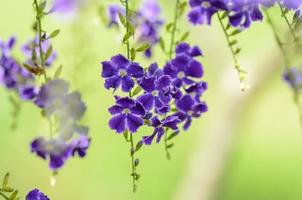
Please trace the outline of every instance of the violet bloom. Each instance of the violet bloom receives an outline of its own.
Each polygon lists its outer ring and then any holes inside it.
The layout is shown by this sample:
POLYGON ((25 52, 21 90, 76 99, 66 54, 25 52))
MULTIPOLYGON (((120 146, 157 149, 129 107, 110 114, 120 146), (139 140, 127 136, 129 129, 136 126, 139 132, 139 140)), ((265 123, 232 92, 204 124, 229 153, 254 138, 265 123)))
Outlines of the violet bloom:
MULTIPOLYGON (((161 10, 159 5, 158 4, 157 0, 145 0, 142 4, 141 8, 138 10, 139 14, 134 18, 138 18, 137 19, 133 21, 139 21, 136 29, 136 33, 138 40, 138 42, 143 43, 147 43, 151 45, 149 46, 153 46, 158 43, 160 38, 159 34, 160 30, 164 23, 163 19, 160 18, 161 10)), ((152 47, 151 47, 145 51, 145 56, 149 58, 152 56, 152 47)))
POLYGON ((186 94, 189 94, 196 102, 200 102, 200 98, 203 94, 208 88, 208 84, 206 82, 203 81, 195 83, 186 89, 185 88, 186 94))
POLYGON ((191 78, 201 78, 203 75, 203 68, 201 63, 195 59, 194 58, 201 55, 201 50, 197 47, 195 47, 191 48, 188 44, 184 43, 180 43, 176 48, 176 57, 169 62, 169 64, 168 62, 164 68, 164 70, 165 74, 170 76, 173 80, 173 85, 177 86, 175 87, 180 87, 184 84, 190 85, 194 83, 194 80, 191 78))
POLYGON ((188 15, 189 21, 193 24, 195 25, 200 24, 206 24, 210 25, 211 24, 211 20, 213 15, 220 10, 225 10, 226 8, 225 2, 222 0, 189 0, 189 5, 190 3, 191 10, 188 15))
POLYGON ((26 69, 21 66, 20 65, 15 58, 11 56, 11 52, 14 46, 16 39, 12 37, 7 41, 9 42, 5 42, 0 40, 0 48, 1 52, 0 63, 0 83, 2 84, 9 89, 14 90, 19 94, 21 98, 25 100, 29 100, 33 99, 36 95, 37 94, 37 90, 34 85, 34 78, 31 73, 29 73, 26 69))
MULTIPOLYGON (((26 63, 27 63, 32 66, 37 66, 35 65, 41 66, 40 51, 39 44, 38 46, 39 40, 39 39, 37 36, 36 38, 27 43, 23 45, 22 50, 27 59, 26 63)), ((57 53, 53 51, 52 52, 50 56, 49 56, 45 62, 45 66, 47 67, 51 66, 54 61, 55 61, 57 57, 57 53)), ((42 42, 42 50, 44 55, 45 55, 48 49, 51 48, 51 44, 49 40, 46 40, 42 42)))
POLYGON ((41 137, 36 139, 32 141, 31 146, 31 151, 36 154, 40 157, 45 160, 49 159, 49 168, 53 170, 57 170, 61 168, 70 157, 72 157, 76 156, 76 152, 79 157, 84 157, 86 154, 86 152, 89 147, 90 143, 90 139, 86 136, 83 135, 78 138, 71 140, 71 142, 61 139, 60 137, 51 139, 46 139, 41 137))
MULTIPOLYGON (((170 109, 169 102, 171 101, 172 97, 169 92, 169 89, 172 81, 171 80, 170 76, 166 75, 163 74, 162 70, 158 69, 152 74, 154 75, 146 74, 139 82, 140 87, 145 91, 145 93, 137 98, 140 103, 142 104, 146 111, 151 111, 155 106, 155 111, 158 113, 162 114, 168 112, 170 109)), ((157 69, 157 64, 153 64, 149 67, 151 68, 156 67, 157 69)), ((155 69, 148 70, 150 74, 150 71, 155 69)))
POLYGON ((116 97, 116 105, 113 106, 109 108, 109 112, 111 113, 112 117, 109 122, 109 124, 110 128, 120 134, 120 133, 124 133, 126 131, 133 133, 137 132, 138 128, 144 124, 144 122, 143 118, 145 114, 145 111, 143 107, 139 102, 129 98, 130 97, 116 97))
POLYGON ((283 0, 280 2, 284 5, 283 6, 290 10, 295 10, 300 9, 298 8, 302 5, 302 1, 300 0, 283 0))
POLYGON ((119 14, 125 15, 125 11, 124 7, 123 7, 119 5, 109 5, 107 8, 107 14, 109 21, 108 26, 111 27, 115 25, 115 26, 119 26, 119 14))
POLYGON ((189 95, 184 95, 181 99, 177 100, 176 104, 177 110, 178 108, 178 113, 174 114, 177 116, 184 122, 184 130, 188 130, 192 122, 192 118, 196 118, 200 117, 202 113, 207 112, 208 108, 205 102, 197 102, 189 95))
POLYGON ((145 145, 151 145, 152 142, 156 135, 157 137, 156 142, 159 143, 166 130, 164 129, 170 129, 177 133, 178 129, 178 125, 181 120, 177 116, 173 115, 175 116, 169 116, 161 120, 158 119, 158 117, 155 117, 151 119, 151 126, 155 127, 154 128, 154 131, 152 135, 143 137, 143 141, 145 145))
POLYGON ((250 26, 252 21, 262 21, 263 17, 259 7, 260 5, 260 1, 254 0, 230 0, 229 4, 228 5, 228 10, 230 11, 229 20, 231 25, 235 27, 240 26, 246 28, 250 26))
POLYGON ((39 190, 37 189, 35 189, 31 191, 27 194, 26 199, 27 200, 50 200, 48 197, 39 190))
POLYGON ((284 72, 283 77, 284 79, 289 85, 292 89, 298 92, 302 92, 302 70, 297 68, 290 68, 290 69, 284 72))
POLYGON ((55 12, 63 15, 74 16, 83 5, 84 5, 85 1, 86 0, 53 0, 52 4, 52 8, 51 8, 50 12, 55 12))
POLYGON ((133 79, 135 79, 143 77, 144 73, 144 71, 142 67, 137 63, 129 60, 123 56, 121 55, 116 55, 111 58, 111 61, 105 61, 101 63, 102 65, 102 77, 106 79, 105 82, 105 88, 108 89, 112 88, 116 91, 121 85, 121 87, 124 92, 128 92, 133 88, 135 84, 133 79))

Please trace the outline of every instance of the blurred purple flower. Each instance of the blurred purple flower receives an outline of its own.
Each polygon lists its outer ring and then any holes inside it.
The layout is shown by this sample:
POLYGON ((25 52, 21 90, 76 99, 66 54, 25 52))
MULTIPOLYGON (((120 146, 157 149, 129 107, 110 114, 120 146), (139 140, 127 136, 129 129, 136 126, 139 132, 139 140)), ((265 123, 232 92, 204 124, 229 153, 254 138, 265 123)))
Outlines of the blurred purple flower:
POLYGON ((26 199, 27 200, 50 200, 48 197, 39 190, 37 189, 35 189, 31 191, 27 194, 26 199))

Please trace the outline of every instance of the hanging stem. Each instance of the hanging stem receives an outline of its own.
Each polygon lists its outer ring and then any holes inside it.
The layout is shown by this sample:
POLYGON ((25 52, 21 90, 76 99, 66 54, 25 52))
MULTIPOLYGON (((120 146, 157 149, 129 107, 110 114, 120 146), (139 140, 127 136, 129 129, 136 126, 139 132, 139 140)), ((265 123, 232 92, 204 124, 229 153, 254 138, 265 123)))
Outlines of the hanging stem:
POLYGON ((230 38, 228 33, 227 32, 227 27, 224 26, 222 17, 220 16, 219 12, 217 12, 217 16, 219 20, 220 24, 226 39, 231 52, 235 68, 237 71, 240 79, 241 87, 243 91, 246 89, 246 86, 243 81, 244 81, 246 72, 241 69, 240 66, 238 59, 236 55, 236 50, 232 44, 232 42, 230 38))
POLYGON ((267 21, 271 27, 272 31, 273 31, 274 37, 282 53, 285 63, 286 68, 290 67, 289 66, 289 61, 286 51, 282 42, 279 36, 275 25, 272 19, 269 14, 269 12, 265 9, 264 8, 264 12, 266 16, 267 20, 267 21))
POLYGON ((175 36, 177 29, 177 24, 178 14, 179 0, 176 0, 175 8, 174 12, 174 16, 173 27, 171 34, 171 40, 169 54, 169 60, 171 60, 173 55, 173 51, 175 44, 175 36))
POLYGON ((168 136, 168 129, 166 129, 164 136, 164 140, 166 155, 166 157, 169 161, 171 159, 171 155, 169 151, 168 144, 168 138, 167 140, 168 136))
MULTIPOLYGON (((138 176, 136 172, 136 167, 134 155, 135 154, 134 141, 132 133, 130 133, 130 150, 131 160, 132 170, 131 177, 132 175, 133 192, 135 193, 137 189, 137 185, 136 183, 138 179, 138 176)), ((126 11, 126 20, 127 24, 126 29, 126 33, 130 32, 129 31, 129 27, 128 23, 130 23, 129 14, 129 4, 128 0, 125 0, 124 3, 125 3, 126 11)), ((127 58, 130 59, 130 44, 128 39, 126 43, 127 49, 127 58)), ((129 93, 129 97, 131 98, 131 93, 129 93)))
POLYGON ((288 16, 287 18, 286 13, 279 0, 278 3, 280 10, 282 14, 282 16, 285 20, 287 25, 294 40, 294 41, 301 52, 302 52, 302 47, 297 36, 296 35, 294 30, 289 21, 288 16))
POLYGON ((45 60, 43 51, 42 46, 42 39, 43 41, 42 35, 42 31, 41 14, 42 14, 40 10, 39 9, 39 5, 37 1, 38 0, 34 0, 34 4, 36 9, 36 18, 38 26, 38 37, 39 41, 38 42, 40 57, 41 64, 45 81, 46 83, 48 80, 47 75, 45 67, 45 60))
MULTIPOLYGON (((39 5, 37 1, 38 0, 34 0, 34 4, 36 11, 36 18, 38 26, 38 45, 39 49, 40 59, 41 64, 44 78, 45 83, 49 82, 48 81, 47 72, 46 73, 45 62, 45 57, 42 46, 43 37, 42 34, 43 30, 42 29, 42 21, 41 23, 43 11, 40 11, 39 5)), ((50 136, 53 137, 52 122, 50 118, 48 116, 47 118, 48 122, 50 131, 50 136)))
POLYGON ((8 197, 3 193, 0 191, 0 196, 2 196, 5 200, 9 200, 9 197, 8 197))
MULTIPOLYGON (((288 70, 290 69, 290 62, 287 55, 286 51, 282 42, 279 36, 275 25, 272 19, 269 14, 269 12, 265 9, 264 11, 267 18, 268 22, 270 25, 272 29, 274 36, 275 39, 282 53, 285 63, 285 69, 288 70)), ((302 106, 300 105, 299 90, 298 92, 295 88, 294 93, 294 101, 298 109, 298 112, 301 124, 302 126, 302 106)), ((290 79, 294 79, 293 74, 290 74, 289 73, 290 79)), ((288 72, 290 73, 290 71, 288 72)))

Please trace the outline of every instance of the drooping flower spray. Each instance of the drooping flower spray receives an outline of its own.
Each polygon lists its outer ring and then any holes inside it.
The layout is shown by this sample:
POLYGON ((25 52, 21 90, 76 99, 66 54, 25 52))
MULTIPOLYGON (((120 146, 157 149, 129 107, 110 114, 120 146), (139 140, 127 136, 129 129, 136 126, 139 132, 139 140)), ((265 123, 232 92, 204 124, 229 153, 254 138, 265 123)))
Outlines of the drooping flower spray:
POLYGON ((131 22, 133 11, 129 11, 128 0, 122 2, 126 10, 126 16, 119 12, 119 19, 126 31, 123 37, 123 44, 126 45, 127 53, 127 57, 120 54, 113 56, 109 61, 102 61, 102 76, 105 80, 104 87, 109 90, 113 88, 113 93, 120 89, 128 96, 114 96, 116 103, 108 109, 112 116, 109 122, 109 127, 117 133, 123 135, 130 144, 130 150, 132 169, 133 190, 135 193, 137 186, 137 182, 140 176, 137 172, 137 168, 140 160, 136 158, 137 152, 143 147, 150 146, 155 139, 158 144, 164 139, 167 158, 170 158, 169 148, 173 146, 171 139, 178 135, 182 126, 184 130, 188 130, 194 118, 200 118, 207 110, 207 106, 205 102, 201 100, 202 95, 207 89, 207 83, 200 80, 204 73, 202 64, 198 60, 202 53, 198 46, 191 46, 183 41, 188 37, 188 32, 184 33, 181 38, 177 38, 177 20, 184 12, 186 3, 179 0, 175 0, 175 14, 173 22, 167 25, 167 30, 171 35, 170 46, 166 50, 164 40, 160 38, 160 44, 167 56, 167 61, 161 69, 156 61, 148 67, 144 68, 138 63, 134 61, 138 52, 143 52, 151 46, 148 43, 137 46, 129 42, 135 39, 137 29, 132 26, 131 22), (134 136, 138 134, 138 130, 143 126, 148 130, 152 130, 151 134, 142 136, 135 145, 134 136))
POLYGON ((280 9, 281 15, 288 27, 290 34, 292 38, 288 44, 280 38, 277 27, 270 15, 268 10, 264 9, 265 15, 266 13, 267 20, 272 29, 275 39, 282 53, 284 59, 285 71, 284 69, 283 79, 286 81, 293 91, 294 97, 294 101, 298 109, 300 117, 300 122, 302 126, 302 105, 301 101, 302 85, 302 65, 300 59, 300 66, 293 67, 292 60, 293 60, 289 54, 288 48, 293 46, 297 49, 298 53, 294 52, 296 57, 300 57, 302 50, 301 41, 301 37, 298 37, 297 31, 301 28, 302 20, 300 16, 300 12, 299 7, 301 6, 302 2, 294 1, 277 1, 277 4, 280 9), (290 10, 292 10, 295 12, 293 16, 292 22, 291 23, 287 15, 290 10), (294 45, 290 44, 293 40, 294 45))
POLYGON ((52 45, 50 45, 50 40, 56 37, 60 31, 58 30, 53 31, 48 35, 42 26, 42 19, 52 12, 46 12, 47 2, 45 1, 38 2, 38 0, 34 0, 33 4, 35 9, 36 16, 35 35, 35 39, 28 45, 31 53, 28 61, 24 63, 25 68, 36 76, 43 75, 44 82, 38 87, 38 91, 34 98, 32 98, 34 104, 42 110, 42 115, 46 118, 49 125, 49 137, 39 137, 34 139, 31 144, 31 151, 44 160, 49 160, 49 167, 55 176, 58 170, 62 167, 68 159, 77 155, 80 157, 84 157, 90 144, 90 139, 88 136, 88 127, 80 125, 78 121, 82 119, 87 108, 81 98, 81 94, 78 92, 69 92, 69 84, 60 77, 62 70, 62 66, 58 67, 52 77, 47 72, 47 67, 52 65, 53 58, 55 58, 52 45))

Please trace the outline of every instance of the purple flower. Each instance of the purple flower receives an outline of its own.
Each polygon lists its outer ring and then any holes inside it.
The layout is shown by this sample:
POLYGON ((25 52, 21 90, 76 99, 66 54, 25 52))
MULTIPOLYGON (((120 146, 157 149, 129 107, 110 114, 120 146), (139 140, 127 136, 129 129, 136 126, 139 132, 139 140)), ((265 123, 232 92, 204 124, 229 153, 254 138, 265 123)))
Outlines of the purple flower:
POLYGON ((302 5, 302 1, 300 0, 283 0, 281 1, 283 5, 283 6, 290 10, 296 10, 302 5))
POLYGON ((229 9, 230 13, 229 18, 230 24, 235 27, 240 26, 247 28, 250 26, 252 21, 260 21, 264 18, 259 8, 260 2, 259 0, 232 0, 232 3, 228 4, 229 5, 230 5, 228 9, 229 9))
POLYGON ((31 191, 27 194, 26 199, 27 200, 50 200, 48 197, 39 190, 37 189, 35 189, 31 191))
POLYGON ((116 97, 116 105, 113 106, 109 108, 109 112, 111 113, 112 117, 109 122, 109 125, 111 129, 116 131, 118 133, 123 133, 126 131, 133 133, 137 132, 138 128, 144 124, 144 122, 143 118, 145 114, 145 111, 143 107, 139 102, 132 99, 128 97, 116 97))
POLYGON ((128 92, 133 88, 135 84, 133 79, 135 79, 143 77, 144 73, 143 69, 138 63, 130 61, 128 59, 121 55, 117 55, 113 57, 112 56, 111 61, 105 61, 101 63, 102 65, 102 77, 106 79, 105 82, 105 88, 108 89, 112 88, 116 91, 121 85, 121 87, 124 92, 128 92))
POLYGON ((41 137, 36 139, 32 141, 31 146, 31 151, 36 154, 44 160, 49 159, 49 165, 50 169, 55 170, 57 170, 61 168, 70 157, 72 157, 76 156, 76 154, 80 157, 84 157, 86 154, 87 149, 89 148, 90 142, 90 138, 84 135, 80 135, 80 137, 75 139, 70 142, 65 140, 61 137, 50 139, 49 140, 41 137))
POLYGON ((300 92, 302 92, 302 70, 294 67, 287 70, 285 71, 283 75, 284 80, 286 81, 293 90, 300 92))
POLYGON ((0 83, 2 84, 9 89, 16 91, 21 97, 22 98, 26 100, 29 100, 34 98, 37 92, 36 88, 34 86, 34 78, 31 73, 29 73, 26 69, 21 66, 20 65, 15 58, 11 56, 11 52, 14 46, 16 39, 12 37, 6 42, 0 41, 0 48, 1 52, 0 63, 0 83))
MULTIPOLYGON (((41 64, 39 43, 39 39, 37 36, 36 38, 23 45, 22 50, 27 59, 26 63, 27 63, 32 66, 40 66, 41 64)), ((45 66, 47 67, 51 66, 54 61, 56 60, 57 56, 56 52, 52 51, 52 53, 50 54, 45 62, 45 66)), ((51 45, 49 40, 46 40, 42 42, 42 49, 44 56, 50 47, 51 49, 51 45)))
POLYGON ((114 25, 117 26, 119 26, 119 14, 125 15, 125 9, 119 5, 109 5, 107 8, 107 14, 109 21, 108 26, 111 27, 114 25))
POLYGON ((53 0, 52 4, 52 8, 51 8, 50 12, 54 12, 66 15, 68 15, 72 16, 76 14, 79 9, 79 8, 83 6, 85 2, 85 0, 53 0))
POLYGON ((155 107, 155 111, 162 114, 168 112, 170 108, 169 103, 171 101, 172 97, 169 91, 170 85, 171 87, 171 81, 172 83, 170 76, 166 75, 163 74, 162 70, 161 70, 157 68, 157 64, 155 63, 150 66, 148 72, 139 82, 140 87, 145 91, 145 93, 137 98, 138 101, 142 104, 145 109, 145 110, 149 111, 155 107), (154 71, 153 67, 156 67, 157 70, 152 75, 150 74, 153 69, 154 71))
POLYGON ((189 5, 190 3, 191 10, 188 15, 189 21, 193 24, 195 25, 200 24, 211 24, 211 19, 214 14, 220 10, 225 10, 226 8, 225 2, 221 0, 189 0, 189 5))
POLYGON ((185 123, 183 128, 186 130, 190 127, 192 120, 193 117, 196 118, 200 117, 202 113, 207 112, 208 109, 206 104, 204 103, 206 102, 197 102, 189 95, 184 95, 181 99, 177 100, 176 104, 177 110, 178 108, 178 113, 174 114, 177 116, 185 123))
POLYGON ((186 89, 185 88, 186 94, 189 94, 196 102, 200 102, 200 98, 205 91, 207 90, 208 86, 208 84, 206 82, 203 81, 195 83, 186 89))
POLYGON ((169 62, 169 64, 168 62, 164 68, 164 70, 165 74, 171 76, 172 80, 173 78, 173 83, 176 87, 180 87, 184 84, 190 85, 194 83, 194 79, 193 81, 192 78, 201 78, 203 75, 203 68, 200 62, 195 59, 194 58, 194 57, 202 55, 200 49, 196 47, 191 48, 188 44, 184 43, 180 43, 176 48, 176 57, 169 62))
POLYGON ((175 116, 169 116, 161 120, 158 119, 158 117, 155 117, 151 119, 151 126, 155 127, 154 128, 154 131, 152 135, 148 136, 144 136, 143 139, 144 144, 148 145, 152 145, 151 144, 155 136, 157 136, 156 142, 159 143, 166 130, 169 129, 174 130, 172 131, 177 132, 178 130, 178 125, 181 120, 177 116, 173 115, 175 116))

